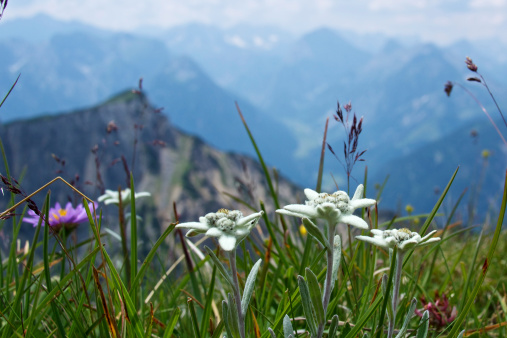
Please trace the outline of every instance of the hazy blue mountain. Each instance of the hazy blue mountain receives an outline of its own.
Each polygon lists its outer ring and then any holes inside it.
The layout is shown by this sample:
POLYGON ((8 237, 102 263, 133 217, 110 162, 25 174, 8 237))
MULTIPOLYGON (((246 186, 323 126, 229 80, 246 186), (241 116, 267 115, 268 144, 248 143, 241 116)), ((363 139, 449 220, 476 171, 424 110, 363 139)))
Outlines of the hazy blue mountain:
MULTIPOLYGON (((5 93, 18 74, 22 73, 20 81, 2 108, 1 119, 5 121, 36 116, 44 112, 55 112, 73 109, 77 106, 86 106, 100 100, 104 100, 115 92, 128 87, 133 88, 142 76, 144 87, 155 104, 164 108, 163 112, 169 116, 173 123, 184 130, 200 137, 220 149, 256 155, 236 110, 234 102, 238 101, 268 163, 275 165, 285 173, 296 166, 291 152, 295 146, 295 138, 288 128, 269 116, 261 113, 244 98, 231 94, 218 87, 189 57, 173 57, 161 41, 124 34, 118 34, 103 38, 78 32, 66 35, 56 35, 47 43, 38 44, 22 43, 12 40, 0 42, 0 50, 7 51, 0 56, 2 67, 2 85, 5 93)), ((290 173, 292 179, 300 179, 304 173, 296 170, 290 173)))
MULTIPOLYGON (((435 141, 416 149, 409 154, 392 160, 387 163, 379 170, 370 182, 381 183, 388 174, 389 179, 382 195, 382 200, 380 204, 381 208, 398 208, 410 204, 414 206, 416 212, 427 212, 432 208, 455 170, 459 165, 459 170, 443 208, 449 211, 462 193, 467 188, 466 194, 461 204, 459 212, 463 218, 468 219, 471 204, 475 215, 482 217, 489 211, 498 208, 503 192, 503 184, 507 167, 507 149, 487 119, 483 117, 435 141), (484 150, 488 151, 490 156, 486 158, 482 155, 484 150), (476 133, 475 137, 471 136, 472 130, 476 133)), ((496 123, 505 136, 507 129, 499 119, 496 123)), ((476 223, 482 219, 475 219, 476 223)))
POLYGON ((308 121, 310 111, 317 112, 321 94, 325 92, 332 86, 340 84, 344 87, 351 82, 359 67, 369 59, 369 55, 350 44, 333 31, 328 29, 320 29, 304 36, 294 44, 284 60, 284 64, 276 74, 276 78, 270 88, 270 96, 263 106, 274 112, 281 118, 298 116, 308 121))
POLYGON ((78 32, 64 35, 55 35, 46 43, 35 44, 13 40, 0 42, 0 49, 9 52, 0 54, 0 60, 2 77, 0 81, 2 92, 6 92, 16 78, 21 73, 20 81, 3 107, 1 117, 2 121, 35 116, 45 112, 54 112, 73 109, 78 106, 85 106, 105 99, 113 93, 137 83, 141 76, 151 74, 161 67, 170 56, 163 43, 152 39, 138 38, 125 34, 119 34, 111 37, 101 38, 78 32))
POLYGON ((236 100, 266 160, 292 179, 300 181, 306 172, 294 165, 297 163, 292 154, 295 149, 296 137, 287 127, 270 116, 265 114, 241 97, 229 93, 218 87, 189 57, 180 57, 171 59, 151 80, 146 81, 147 90, 152 100, 162 107, 173 123, 187 132, 202 138, 207 142, 221 149, 230 150, 255 155, 253 148, 235 106, 236 100))
MULTIPOLYGON (((0 126, 0 133, 9 163, 11 175, 18 180, 22 178, 21 187, 28 195, 58 175, 71 182, 94 201, 107 189, 126 188, 127 175, 121 160, 122 155, 126 158, 128 168, 134 175, 136 191, 148 191, 152 196, 136 201, 138 214, 143 216, 140 233, 145 243, 153 243, 168 224, 174 220, 173 201, 177 206, 181 221, 192 221, 207 213, 222 208, 248 210, 223 193, 229 193, 257 206, 259 200, 270 201, 269 190, 260 164, 250 157, 234 153, 225 153, 178 129, 162 114, 158 113, 145 96, 127 91, 110 98, 107 102, 87 108, 55 115, 47 115, 25 120, 14 121, 0 126), (133 143, 137 140, 135 161, 133 165, 133 143), (144 127, 135 129, 136 124, 144 127)), ((50 186, 52 203, 58 202, 63 205, 69 200, 78 203, 82 199, 61 182, 50 186)), ((302 196, 301 189, 280 176, 278 182, 281 203, 288 203, 302 196)), ((105 217, 111 217, 110 221, 103 221, 111 229, 117 224, 117 210, 115 206, 106 207, 101 203, 105 217)), ((45 191, 33 198, 41 209, 45 191)), ((269 213, 275 211, 272 203, 265 203, 269 213)), ((0 171, 5 175, 5 169, 2 161, 0 171)), ((22 229, 32 228, 25 224, 22 229)))
MULTIPOLYGON (((487 48, 482 44, 465 42, 445 47, 373 35, 357 36, 324 28, 296 37, 273 27, 239 26, 225 29, 199 24, 190 24, 159 31, 147 28, 136 32, 136 36, 125 34, 100 35, 83 33, 80 28, 69 34, 55 34, 41 42, 33 43, 16 39, 0 39, 0 92, 6 92, 18 74, 23 73, 20 82, 0 113, 0 120, 5 121, 15 117, 30 116, 45 111, 61 111, 98 102, 126 87, 134 86, 142 75, 147 94, 157 106, 162 107, 175 124, 222 149, 254 153, 234 108, 234 101, 238 101, 267 160, 300 184, 311 187, 315 185, 325 120, 335 112, 337 99, 343 104, 351 100, 354 112, 365 118, 359 148, 368 150, 365 157, 371 176, 388 161, 412 152, 459 129, 481 114, 477 104, 458 87, 448 99, 442 89, 447 80, 458 81, 466 85, 491 111, 493 107, 487 93, 477 83, 466 83, 466 77, 472 75, 463 64, 465 56, 471 55, 484 73, 501 106, 507 105, 506 88, 507 63, 499 55, 503 45, 487 48), (488 54, 496 50, 495 57, 488 58, 488 54)), ((327 153, 325 187, 331 190, 335 184, 328 173, 332 172, 341 188, 346 180, 341 165, 327 153)), ((335 150, 341 150, 345 135, 341 126, 331 119, 328 140, 335 150)), ((361 163, 354 171, 354 177, 360 182, 364 168, 361 163)), ((51 23, 59 27, 48 29, 56 32, 72 23, 51 23)))
POLYGON ((174 53, 191 56, 213 79, 216 83, 230 91, 238 93, 250 100, 258 102, 265 99, 267 86, 274 74, 282 65, 282 57, 294 39, 289 33, 274 27, 256 27, 245 25, 240 25, 226 29, 216 27, 208 25, 194 23, 178 26, 165 31, 152 33, 152 35, 164 41, 174 53))

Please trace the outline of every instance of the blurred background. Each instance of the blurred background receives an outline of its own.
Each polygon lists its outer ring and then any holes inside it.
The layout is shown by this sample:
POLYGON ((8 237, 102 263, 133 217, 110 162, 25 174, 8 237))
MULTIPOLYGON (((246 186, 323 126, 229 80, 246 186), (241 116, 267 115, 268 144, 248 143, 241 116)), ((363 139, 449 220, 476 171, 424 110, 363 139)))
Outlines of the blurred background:
MULTIPOLYGON (((416 213, 429 212, 458 165, 460 170, 444 207, 450 209, 466 188, 461 213, 472 220, 498 207, 507 161, 507 148, 473 98, 457 86, 448 98, 443 89, 447 81, 459 82, 482 102, 505 136, 507 129, 486 90, 480 83, 465 81, 471 74, 463 60, 471 56, 502 108, 507 106, 507 0, 423 0, 406 2, 390 0, 350 1, 213 1, 94 1, 55 0, 47 1, 10 1, 0 22, 0 97, 4 96, 21 73, 18 83, 0 110, 1 136, 12 164, 12 176, 23 177, 28 192, 58 174, 93 188, 97 196, 103 188, 96 181, 100 171, 110 189, 125 181, 120 159, 123 153, 130 166, 136 167, 140 188, 155 190, 155 208, 163 213, 173 201, 181 201, 184 215, 193 217, 205 207, 197 198, 209 198, 206 206, 215 207, 222 189, 251 195, 257 168, 248 158, 257 157, 234 104, 239 105, 268 165, 287 180, 284 192, 288 200, 303 187, 315 187, 325 122, 329 117, 328 142, 343 163, 343 143, 348 137, 342 125, 333 118, 339 104, 352 103, 351 116, 364 117, 357 151, 367 150, 352 171, 350 182, 352 192, 364 179, 368 167, 368 197, 374 197, 383 186, 380 208, 404 214, 409 203, 416 213), (123 144, 130 145, 107 158, 97 155, 104 148, 122 147, 114 130, 105 130, 111 120, 124 125, 123 144), (192 142, 190 149, 179 139, 180 132, 192 142), (130 96, 131 90, 143 90, 135 99, 130 96), (131 145, 139 139, 142 143, 134 152, 131 145), (104 173, 115 165, 117 173, 104 173), (233 181, 218 177, 231 175, 233 181), (225 175, 224 167, 234 171, 225 175)), ((347 189, 347 175, 341 163, 327 150, 324 174, 324 190, 347 189)))

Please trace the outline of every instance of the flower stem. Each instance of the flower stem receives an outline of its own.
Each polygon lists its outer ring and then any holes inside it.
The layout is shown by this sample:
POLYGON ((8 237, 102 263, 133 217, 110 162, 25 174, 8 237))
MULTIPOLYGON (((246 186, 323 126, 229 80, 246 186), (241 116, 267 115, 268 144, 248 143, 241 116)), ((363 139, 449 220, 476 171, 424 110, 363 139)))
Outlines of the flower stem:
POLYGON ((333 258, 334 252, 333 254, 334 242, 334 236, 336 225, 331 225, 330 222, 328 228, 329 246, 333 249, 327 251, 327 264, 326 279, 323 298, 324 320, 323 322, 319 324, 317 337, 320 338, 323 334, 327 316, 327 308, 329 304, 331 293, 333 287, 332 283, 333 263, 333 258))
POLYGON ((241 297, 239 287, 239 283, 237 275, 236 262, 236 252, 237 251, 233 250, 229 252, 229 256, 230 264, 233 280, 233 292, 237 310, 238 314, 238 324, 241 338, 245 338, 245 331, 244 316, 242 312, 241 305, 241 297))
POLYGON ((393 292, 392 299, 392 310, 393 316, 389 319, 388 338, 392 337, 394 333, 394 324, 395 326, 397 308, 399 297, 399 291, 401 279, 402 270, 404 254, 401 250, 399 250, 396 259, 396 270, 394 278, 393 292))

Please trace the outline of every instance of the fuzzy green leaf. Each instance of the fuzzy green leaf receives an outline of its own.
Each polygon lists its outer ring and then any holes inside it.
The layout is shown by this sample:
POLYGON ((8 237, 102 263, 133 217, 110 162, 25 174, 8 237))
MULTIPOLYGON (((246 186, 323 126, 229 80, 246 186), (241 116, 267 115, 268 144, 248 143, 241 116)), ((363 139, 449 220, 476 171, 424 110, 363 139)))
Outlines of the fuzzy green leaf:
POLYGON ((336 337, 336 333, 338 328, 339 320, 338 315, 335 314, 332 318, 329 328, 328 333, 328 337, 336 337))
POLYGON ((233 287, 233 283, 232 278, 229 273, 223 265, 215 254, 209 247, 205 246, 205 249, 210 256, 213 262, 221 274, 230 285, 232 287, 233 287))
POLYGON ((230 292, 228 295, 228 306, 229 304, 228 313, 228 319, 232 332, 234 336, 232 337, 240 337, 239 326, 239 315, 237 309, 237 307, 232 294, 230 292))
POLYGON ((283 324, 284 338, 288 338, 293 335, 293 331, 294 332, 292 324, 288 315, 285 315, 283 320, 283 324))
POLYGON ((417 331, 417 333, 416 338, 425 338, 428 336, 429 322, 429 313, 427 309, 423 314, 423 315, 420 321, 419 328, 417 331))
POLYGON ((222 316, 225 323, 225 325, 227 336, 228 337, 234 338, 235 337, 232 333, 231 324, 230 326, 229 319, 229 307, 226 301, 224 301, 226 300, 222 301, 222 316))
POLYGON ((318 227, 311 220, 307 218, 302 218, 303 224, 310 235, 312 236, 323 246, 329 250, 331 250, 331 249, 324 235, 318 227))
MULTIPOLYGON (((308 286, 306 282, 302 276, 298 276, 298 281, 301 298, 303 309, 305 315, 308 328, 313 338, 317 335, 317 325, 315 321, 314 312, 313 308, 310 294, 308 286)), ((320 298, 319 301, 320 303, 320 298)))
POLYGON ((337 278, 341 260, 342 249, 341 246, 341 237, 337 234, 334 239, 333 248, 333 262, 332 271, 331 290, 332 290, 336 281, 337 278))
POLYGON ((254 290, 255 282, 258 271, 262 262, 262 259, 259 259, 252 268, 250 272, 246 281, 241 303, 241 309, 243 316, 245 316, 248 309, 248 306, 252 295, 254 290))
POLYGON ((306 268, 306 277, 309 290, 313 308, 315 312, 318 325, 321 325, 325 320, 325 314, 322 302, 322 296, 318 280, 314 273, 308 268, 306 268))
POLYGON ((401 338, 405 336, 405 332, 407 331, 408 325, 412 317, 416 307, 417 303, 417 299, 414 297, 411 302, 410 306, 405 318, 403 325, 398 334, 397 336, 396 334, 396 338, 401 338))

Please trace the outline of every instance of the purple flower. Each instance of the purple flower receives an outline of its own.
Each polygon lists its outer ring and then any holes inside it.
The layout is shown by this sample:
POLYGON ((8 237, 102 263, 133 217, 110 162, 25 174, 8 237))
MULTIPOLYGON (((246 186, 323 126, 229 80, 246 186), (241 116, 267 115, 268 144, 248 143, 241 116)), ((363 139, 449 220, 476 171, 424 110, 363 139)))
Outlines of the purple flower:
MULTIPOLYGON (((62 227, 66 230, 73 230, 80 223, 87 221, 88 217, 85 209, 82 203, 78 204, 76 208, 73 207, 71 202, 68 202, 64 208, 57 202, 54 207, 49 209, 49 217, 47 221, 51 227, 55 232, 59 232, 62 227)), ((38 225, 40 218, 34 211, 30 210, 28 212, 28 217, 23 218, 23 222, 31 223, 34 227, 38 225)), ((88 204, 90 210, 92 211, 94 207, 96 208, 98 204, 96 202, 88 204)), ((45 221, 41 223, 44 225, 45 221)))

